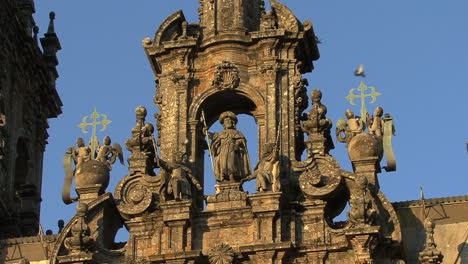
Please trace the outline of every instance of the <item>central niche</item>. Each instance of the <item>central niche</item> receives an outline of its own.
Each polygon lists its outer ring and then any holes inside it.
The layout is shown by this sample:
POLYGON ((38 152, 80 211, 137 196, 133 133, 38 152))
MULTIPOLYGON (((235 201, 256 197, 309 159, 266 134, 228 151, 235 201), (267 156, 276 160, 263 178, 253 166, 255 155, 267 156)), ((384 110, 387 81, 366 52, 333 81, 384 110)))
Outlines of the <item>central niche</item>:
MULTIPOLYGON (((197 170, 197 175, 200 175, 200 182, 203 182, 204 194, 211 194, 215 193, 215 187, 216 183, 211 159, 216 160, 214 156, 210 157, 206 137, 203 131, 202 112, 203 112, 209 133, 217 133, 224 130, 223 126, 218 120, 221 114, 229 111, 237 115, 237 124, 235 124, 235 128, 242 133, 247 141, 247 151, 250 158, 250 172, 252 172, 257 161, 260 150, 258 146, 261 140, 259 131, 257 111, 257 105, 250 99, 248 95, 239 90, 221 90, 204 98, 198 109, 198 120, 200 120, 199 130, 197 134, 197 144, 195 157, 193 161, 197 170)), ((245 183, 246 190, 253 191, 254 182, 245 183)), ((210 138, 209 142, 212 142, 210 138)))

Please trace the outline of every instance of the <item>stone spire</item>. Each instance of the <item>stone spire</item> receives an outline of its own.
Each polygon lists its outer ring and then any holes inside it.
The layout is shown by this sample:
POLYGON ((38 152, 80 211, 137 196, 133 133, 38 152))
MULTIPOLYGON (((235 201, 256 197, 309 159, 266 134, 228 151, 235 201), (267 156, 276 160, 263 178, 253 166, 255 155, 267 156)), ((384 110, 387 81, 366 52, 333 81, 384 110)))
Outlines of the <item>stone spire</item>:
POLYGON ((226 33, 238 33, 256 31, 259 29, 261 16, 264 11, 264 0, 199 0, 201 6, 199 10, 200 22, 205 36, 211 36, 226 33))

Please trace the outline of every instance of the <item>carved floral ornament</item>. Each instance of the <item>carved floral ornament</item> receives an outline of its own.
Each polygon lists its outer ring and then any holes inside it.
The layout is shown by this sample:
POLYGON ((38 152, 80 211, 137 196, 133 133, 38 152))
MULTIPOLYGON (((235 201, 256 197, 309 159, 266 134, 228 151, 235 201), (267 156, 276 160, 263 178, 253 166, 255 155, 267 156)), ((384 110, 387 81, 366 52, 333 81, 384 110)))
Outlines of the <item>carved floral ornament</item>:
POLYGON ((215 246, 210 250, 209 254, 209 258, 210 264, 229 264, 233 263, 234 258, 235 254, 234 250, 228 245, 223 243, 215 246))
POLYGON ((240 82, 239 69, 232 63, 227 61, 223 61, 222 63, 218 65, 215 71, 215 73, 214 78, 212 82, 212 86, 219 89, 234 89, 238 87, 240 82))

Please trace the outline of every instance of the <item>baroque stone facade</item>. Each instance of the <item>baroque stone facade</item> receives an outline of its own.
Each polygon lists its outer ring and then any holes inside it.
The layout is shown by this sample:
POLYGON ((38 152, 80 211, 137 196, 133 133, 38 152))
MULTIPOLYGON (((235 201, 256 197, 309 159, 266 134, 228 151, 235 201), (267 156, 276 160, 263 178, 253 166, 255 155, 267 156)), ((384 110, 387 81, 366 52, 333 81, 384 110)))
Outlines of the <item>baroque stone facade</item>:
POLYGON ((58 116, 61 112, 61 102, 55 87, 55 81, 58 76, 55 67, 58 63, 56 53, 61 47, 58 39, 54 31, 54 13, 50 14, 51 18, 49 27, 43 38, 38 39, 39 28, 35 24, 32 15, 35 11, 33 0, 0 0, 0 187, 0 238, 7 238, 34 235, 38 233, 41 197, 42 169, 43 156, 48 136, 47 130, 48 126, 47 120, 58 116), (38 46, 41 41, 43 52, 38 46))
MULTIPOLYGON (((265 10, 264 0, 200 0, 199 23, 188 24, 181 10, 169 16, 157 30, 153 38, 144 39, 142 44, 156 77, 155 103, 159 110, 155 115, 158 124, 147 123, 147 109, 141 105, 135 109, 136 123, 124 145, 130 152, 128 174, 122 177, 112 194, 106 190, 113 165, 117 157, 122 158, 122 150, 119 144, 110 145, 110 138, 95 150, 90 148, 81 139, 66 152, 66 182, 62 198, 66 204, 77 202, 77 213, 56 235, 34 238, 9 239, 0 241, 3 255, 16 256, 18 247, 26 252, 18 258, 51 263, 135 263, 202 264, 247 263, 251 264, 306 263, 345 263, 370 264, 417 263, 419 257, 423 263, 440 263, 443 254, 436 248, 437 229, 430 220, 422 229, 427 231, 425 247, 422 238, 418 238, 419 248, 410 247, 412 223, 406 222, 409 214, 401 203, 392 205, 379 188, 378 175, 381 171, 380 162, 384 154, 383 139, 387 133, 384 127, 390 127, 379 108, 366 126, 350 111, 345 112, 348 120, 336 125, 337 140, 347 145, 335 146, 331 133, 334 124, 327 116, 327 107, 322 102, 323 93, 316 89, 308 96, 306 87, 309 82, 301 76, 313 70, 313 62, 320 57, 311 21, 300 22, 286 6, 275 0, 270 0, 271 11, 265 10), (236 128, 239 113, 253 116, 258 126, 258 154, 260 160, 254 168, 251 164, 244 134, 236 128), (217 193, 205 196, 204 157, 206 152, 211 153, 217 193), (347 148, 353 171, 344 171, 330 153, 335 147, 347 148), (115 243, 114 238, 118 230, 125 227, 131 235, 127 243, 115 243), (257 192, 250 194, 242 189, 243 182, 255 179, 257 192), (349 205, 346 221, 338 222, 334 220, 349 205), (78 197, 70 198, 70 185, 74 178, 78 197), (223 131, 208 131, 215 122, 222 124, 223 131), (312 108, 305 113, 310 101, 312 108), (307 152, 305 160, 300 157, 307 152)), ((43 43, 50 81, 57 77, 55 52, 61 47, 53 31, 53 18, 43 43)), ((55 95, 56 113, 43 110, 50 117, 59 113, 59 99, 55 95)), ((427 219, 425 215, 416 222, 421 223, 427 219)), ((0 0, 12 5, 12 1, 0 0)), ((13 48, 22 46, 14 43, 13 48)))

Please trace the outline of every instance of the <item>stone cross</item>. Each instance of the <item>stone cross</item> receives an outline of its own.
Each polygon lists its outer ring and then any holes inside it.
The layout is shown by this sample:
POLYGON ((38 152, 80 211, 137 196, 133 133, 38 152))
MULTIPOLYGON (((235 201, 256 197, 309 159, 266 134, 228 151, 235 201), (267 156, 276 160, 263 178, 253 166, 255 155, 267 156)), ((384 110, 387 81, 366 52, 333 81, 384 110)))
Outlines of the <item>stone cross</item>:
POLYGON ((354 88, 349 91, 349 96, 345 97, 351 104, 352 105, 356 105, 356 104, 353 99, 357 99, 360 98, 361 100, 361 118, 365 125, 366 121, 367 112, 366 105, 366 98, 369 98, 368 97, 372 99, 370 103, 371 104, 375 103, 377 99, 377 97, 381 95, 381 93, 376 92, 376 88, 375 87, 367 86, 362 80, 358 88, 354 88), (357 94, 353 93, 357 90, 361 94, 357 94), (370 93, 366 93, 367 89, 368 90, 372 91, 370 93))
POLYGON ((102 124, 102 129, 101 127, 100 131, 104 131, 107 129, 107 125, 109 125, 112 121, 108 119, 107 115, 103 114, 99 114, 94 108, 94 110, 91 114, 91 115, 83 117, 82 119, 82 123, 77 126, 81 128, 83 133, 87 134, 89 132, 85 129, 89 126, 93 127, 92 128, 92 133, 90 143, 91 152, 92 158, 95 158, 95 154, 98 146, 98 140, 96 134, 97 127, 102 124), (87 122, 87 121, 89 117, 92 121, 91 123, 87 122), (98 120, 101 116, 101 120, 99 122, 98 120))

